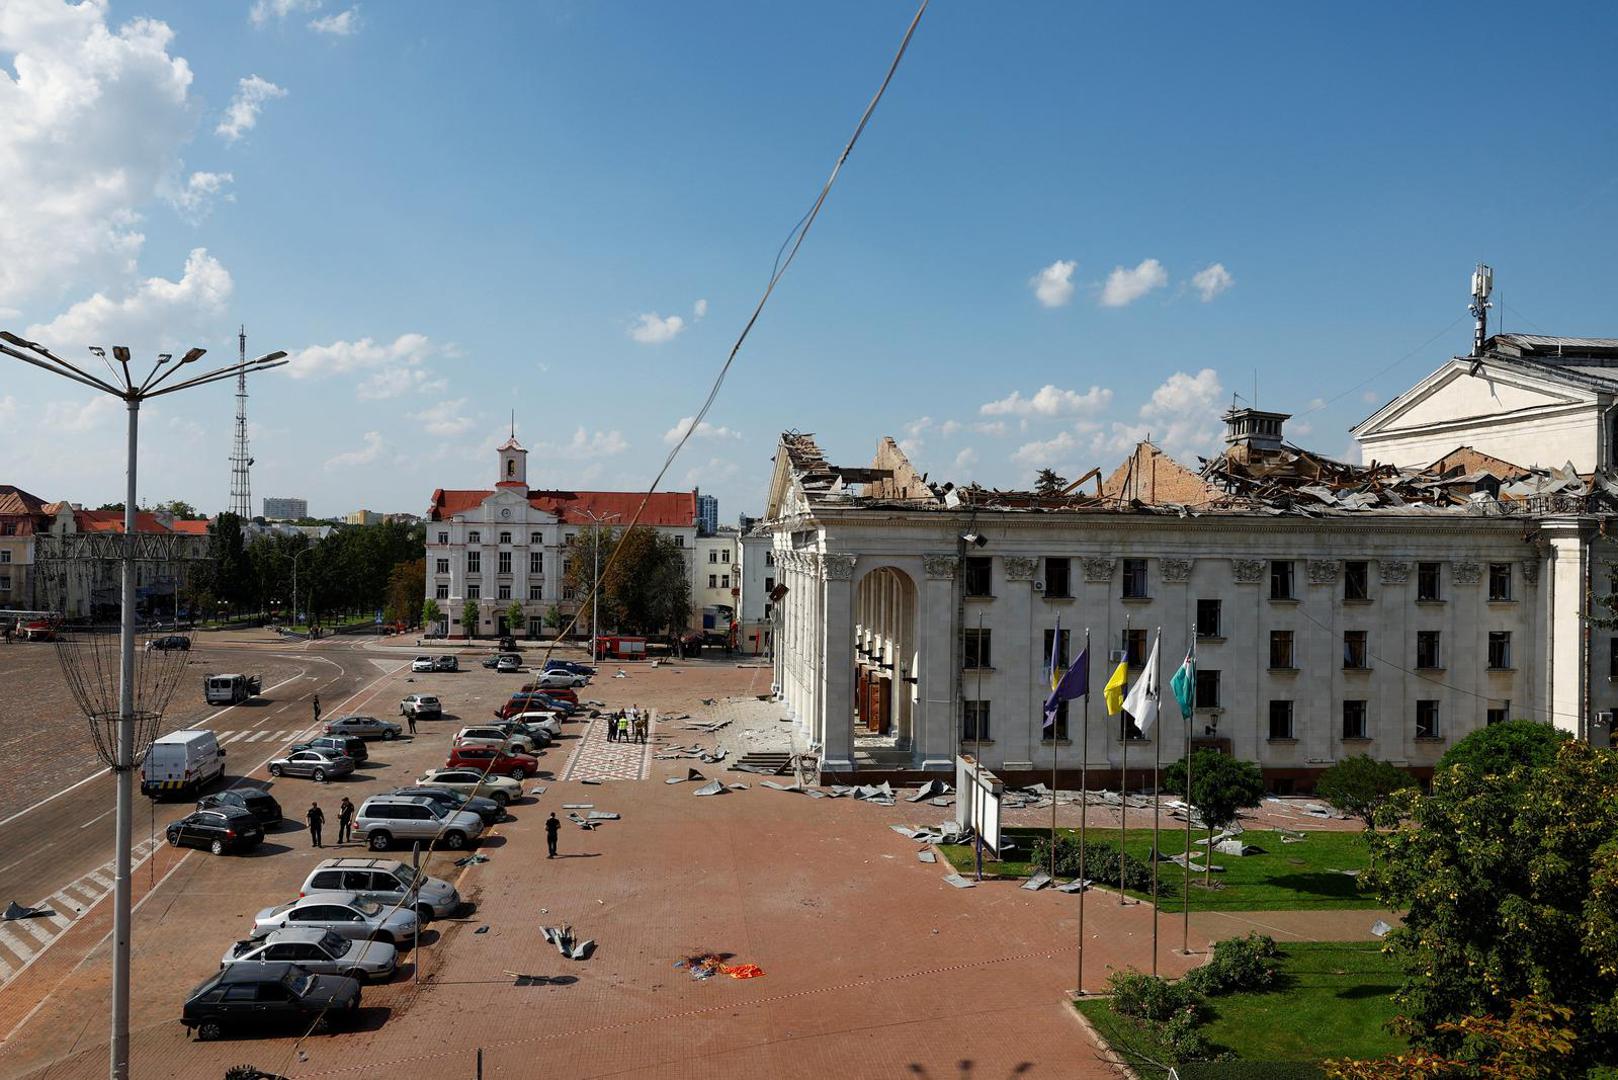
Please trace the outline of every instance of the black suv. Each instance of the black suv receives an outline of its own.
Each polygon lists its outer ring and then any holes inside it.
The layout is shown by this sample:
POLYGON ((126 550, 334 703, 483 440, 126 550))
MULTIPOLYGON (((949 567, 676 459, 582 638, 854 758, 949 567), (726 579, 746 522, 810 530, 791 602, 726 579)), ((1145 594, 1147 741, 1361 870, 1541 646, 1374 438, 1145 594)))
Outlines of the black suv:
POLYGON ((347 756, 357 764, 367 760, 368 752, 365 741, 356 736, 334 735, 324 735, 308 741, 294 744, 290 747, 288 753, 309 749, 324 750, 347 756))
POLYGON ((296 964, 274 962, 250 965, 230 964, 195 988, 183 1004, 181 1022, 201 1040, 218 1039, 226 1029, 293 1028, 311 1025, 316 1032, 325 1031, 332 1022, 351 1021, 360 1001, 360 984, 352 978, 313 974, 296 964))
POLYGON ((262 841, 264 834, 262 826, 252 812, 240 807, 224 805, 196 811, 168 825, 166 831, 167 841, 173 846, 187 846, 207 849, 216 855, 255 846, 262 841))
POLYGON ((190 639, 183 635, 167 635, 147 640, 145 648, 149 651, 168 651, 172 650, 189 651, 191 644, 190 639))
POLYGON ((278 825, 283 819, 282 807, 268 792, 257 788, 246 787, 231 789, 208 795, 198 800, 196 807, 198 811, 229 806, 247 810, 263 825, 278 825))

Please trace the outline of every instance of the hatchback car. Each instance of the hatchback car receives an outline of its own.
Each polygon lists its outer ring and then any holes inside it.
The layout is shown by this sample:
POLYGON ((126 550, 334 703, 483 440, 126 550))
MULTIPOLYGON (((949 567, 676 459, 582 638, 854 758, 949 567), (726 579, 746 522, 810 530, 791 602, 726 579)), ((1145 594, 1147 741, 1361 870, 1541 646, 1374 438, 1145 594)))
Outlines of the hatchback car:
POLYGON ((324 732, 329 735, 343 735, 366 739, 393 740, 403 731, 398 724, 374 717, 352 715, 335 718, 324 725, 324 732))
POLYGON ((145 645, 146 651, 189 651, 191 644, 190 639, 183 635, 167 635, 162 637, 150 638, 145 645))
POLYGON ((540 690, 559 689, 569 689, 586 685, 589 677, 558 669, 550 669, 536 674, 531 683, 534 688, 540 690))
POLYGON ((349 757, 357 764, 368 760, 368 749, 363 740, 356 736, 342 735, 328 735, 293 744, 288 753, 306 749, 320 750, 349 757))
POLYGON ((227 806, 237 807, 249 811, 261 825, 272 825, 280 823, 283 818, 282 809, 277 801, 267 792, 259 788, 239 787, 207 795, 197 801, 196 807, 198 811, 227 806))
POLYGON ((544 664, 545 670, 561 670, 570 672, 577 675, 592 677, 596 675, 598 669, 588 664, 580 663, 557 658, 553 658, 544 664))
POLYGON ((539 761, 531 755, 507 752, 495 747, 479 746, 457 746, 452 748, 446 763, 447 768, 467 767, 494 774, 505 775, 519 781, 537 771, 539 761))
POLYGON ((412 673, 427 672, 432 672, 436 670, 435 662, 432 656, 417 656, 412 660, 411 669, 412 673))
POLYGON ((317 892, 348 892, 365 899, 393 905, 410 898, 414 886, 417 916, 422 922, 455 914, 461 906, 461 896, 451 883, 413 870, 408 864, 397 860, 365 858, 335 858, 323 860, 310 872, 300 891, 300 895, 307 896, 317 892))
POLYGON ((438 698, 432 695, 418 694, 410 694, 401 701, 400 710, 401 715, 414 715, 419 719, 436 719, 442 717, 442 707, 438 698))
POLYGON ((475 745, 492 746, 519 753, 532 754, 535 749, 534 740, 529 737, 526 732, 507 726, 475 726, 461 729, 453 739, 452 746, 471 746, 475 745))
POLYGON ((502 654, 496 653, 483 658, 480 662, 481 666, 486 669, 495 669, 498 663, 502 654))
POLYGON ((414 941, 419 929, 419 919, 414 910, 363 899, 351 893, 320 892, 261 910, 255 917, 252 937, 262 938, 279 929, 290 927, 328 929, 347 939, 380 941, 391 944, 414 941))
POLYGON ((295 750, 285 757, 272 760, 267 767, 271 777, 307 777, 320 782, 353 774, 355 764, 351 758, 325 750, 295 750))
POLYGON ((479 769, 468 768, 460 769, 430 769, 416 782, 418 786, 438 787, 469 796, 489 798, 502 808, 521 798, 523 793, 521 783, 511 778, 494 774, 486 775, 479 769))
POLYGON ((554 701, 566 702, 575 709, 578 705, 578 696, 575 690, 564 687, 556 687, 544 688, 532 683, 528 683, 519 688, 518 693, 537 694, 554 701))
POLYGON ((424 785, 397 789, 382 794, 423 796, 436 802, 444 810, 462 810, 475 814, 487 825, 498 823, 504 816, 504 810, 501 804, 492 799, 479 796, 472 796, 443 787, 424 785))
POLYGON ((166 837, 170 846, 204 848, 218 855, 256 846, 263 840, 264 832, 261 824, 252 812, 241 807, 231 806, 219 806, 193 812, 185 817, 169 824, 166 829, 166 837))
POLYGON ((499 657, 496 666, 496 672, 501 673, 520 673, 524 671, 522 660, 519 656, 507 654, 499 657))
POLYGON ((384 981, 393 974, 397 964, 397 949, 391 944, 345 938, 329 930, 299 927, 279 929, 262 939, 246 939, 233 943, 221 960, 221 968, 237 965, 263 965, 271 963, 294 963, 315 974, 344 976, 359 981, 384 981))
POLYGON ((257 1030, 266 1028, 326 1030, 331 1023, 351 1020, 360 1002, 360 988, 357 980, 340 976, 315 974, 293 963, 275 963, 258 965, 229 965, 193 989, 183 1004, 181 1022, 201 1040, 217 1039, 227 1030, 257 1030))
POLYGON ((440 672, 459 672, 459 666, 457 657, 453 655, 441 655, 436 658, 434 662, 434 670, 440 672))
POLYGON ((353 823, 353 833, 375 851, 386 850, 397 842, 421 842, 430 847, 460 850, 479 837, 484 827, 481 819, 475 814, 463 811, 444 811, 432 799, 416 796, 371 796, 360 806, 353 823))

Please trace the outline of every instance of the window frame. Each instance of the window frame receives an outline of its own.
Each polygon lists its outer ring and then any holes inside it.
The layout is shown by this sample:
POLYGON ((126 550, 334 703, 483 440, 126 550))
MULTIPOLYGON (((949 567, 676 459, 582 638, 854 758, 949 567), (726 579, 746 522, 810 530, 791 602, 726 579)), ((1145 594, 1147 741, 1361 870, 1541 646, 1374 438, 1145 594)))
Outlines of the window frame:
POLYGON ((1425 740, 1442 739, 1440 700, 1436 699, 1417 699, 1416 704, 1416 717, 1415 738, 1425 740), (1423 731, 1424 722, 1428 724, 1427 731, 1423 731))
POLYGON ((1196 610, 1195 635, 1200 640, 1222 639, 1222 598, 1198 598, 1196 610), (1213 616, 1213 625, 1211 631, 1206 627, 1203 619, 1204 605, 1211 605, 1213 616))
POLYGON ((1368 701, 1364 699, 1343 699, 1341 711, 1341 740, 1346 741, 1369 741, 1369 714, 1368 701), (1351 713, 1358 713, 1352 719, 1356 729, 1351 730, 1351 713))
POLYGON ((969 598, 993 598, 993 558, 989 556, 967 556, 964 560, 962 578, 963 595, 969 598))
POLYGON ((1514 600, 1514 583, 1511 562, 1502 563, 1492 562, 1488 564, 1488 601, 1492 603, 1506 603, 1514 600))
POLYGON ((1295 560, 1283 560, 1273 559, 1269 561, 1270 575, 1270 590, 1269 599, 1273 601, 1293 601, 1297 599, 1296 590, 1296 573, 1295 560))
POLYGON ((1071 558, 1066 557, 1053 557, 1047 556, 1044 561, 1045 596, 1049 598, 1060 599, 1072 598, 1071 558))
POLYGON ((963 671, 992 670, 992 628, 984 627, 968 627, 963 630, 962 647, 962 661, 963 671))
POLYGON ((1344 562, 1344 585, 1343 600, 1351 602, 1365 602, 1371 599, 1369 588, 1369 560, 1349 560, 1344 562))
POLYGON ((1415 669, 1420 670, 1443 670, 1442 632, 1438 630, 1417 630, 1416 644, 1415 669))
POLYGON ((1369 666, 1368 632, 1364 630, 1345 630, 1343 634, 1342 644, 1343 648, 1342 666, 1344 670, 1367 670, 1369 666), (1357 645, 1358 663, 1353 663, 1353 645, 1357 645))
POLYGON ((1438 603, 1443 601, 1442 574, 1442 561, 1427 560, 1417 562, 1417 589, 1416 600, 1420 603, 1438 603), (1430 574, 1431 589, 1426 588, 1429 583, 1425 579, 1430 574))
POLYGON ((963 699, 962 718, 962 741, 980 741, 992 742, 992 702, 988 699, 963 699))
POLYGON ((1296 646, 1295 632, 1290 629, 1272 629, 1269 633, 1269 671, 1293 671, 1297 669, 1295 652, 1296 646))
POLYGON ((1268 711, 1269 730, 1268 741, 1296 741, 1295 730, 1295 714, 1294 701, 1290 699, 1270 699, 1268 711), (1282 733, 1278 735, 1278 719, 1282 725, 1282 733))
POLYGON ((1139 600, 1150 599, 1148 559, 1144 558, 1126 557, 1122 559, 1121 592, 1122 599, 1139 600))
POLYGON ((1487 669, 1493 671, 1512 671, 1512 635, 1510 630, 1490 630, 1487 639, 1487 669))

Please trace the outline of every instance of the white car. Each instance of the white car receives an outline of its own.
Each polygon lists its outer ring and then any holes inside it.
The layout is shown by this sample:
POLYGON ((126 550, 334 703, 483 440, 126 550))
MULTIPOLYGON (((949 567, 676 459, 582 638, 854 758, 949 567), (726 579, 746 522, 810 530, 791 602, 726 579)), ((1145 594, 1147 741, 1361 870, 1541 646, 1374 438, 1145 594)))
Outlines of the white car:
POLYGON ((459 769, 447 768, 427 770, 415 785, 442 788, 470 796, 490 798, 503 808, 522 797, 523 791, 521 783, 509 777, 493 774, 483 775, 479 770, 467 768, 459 769))
POLYGON ((411 666, 412 673, 427 672, 432 672, 436 670, 434 657, 429 656, 418 656, 413 659, 411 666))
POLYGON ((524 670, 521 657, 514 655, 507 654, 498 657, 495 670, 499 673, 519 673, 524 670))
POLYGON ((461 729, 454 738, 453 745, 480 745, 497 747, 505 750, 531 754, 535 751, 534 742, 525 735, 513 734, 509 735, 497 727, 487 726, 474 726, 461 729))
POLYGON ((533 683, 542 689, 557 688, 570 688, 582 687, 588 684, 588 677, 557 669, 547 671, 536 674, 533 683))
POLYGON ((562 730, 562 717, 555 712, 541 711, 519 713, 509 718, 509 720, 540 728, 550 734, 554 739, 559 737, 562 730))

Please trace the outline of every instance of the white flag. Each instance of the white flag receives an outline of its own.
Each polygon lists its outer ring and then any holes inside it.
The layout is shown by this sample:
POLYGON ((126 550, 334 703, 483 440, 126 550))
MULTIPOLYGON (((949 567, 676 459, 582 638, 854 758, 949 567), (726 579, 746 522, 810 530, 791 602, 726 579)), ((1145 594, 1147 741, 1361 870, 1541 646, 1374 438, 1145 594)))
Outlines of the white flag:
POLYGON ((1129 691, 1124 700, 1124 709, 1133 718, 1143 737, 1149 736, 1158 714, 1160 692, 1157 673, 1157 659, 1161 633, 1154 642, 1143 671, 1129 691))

